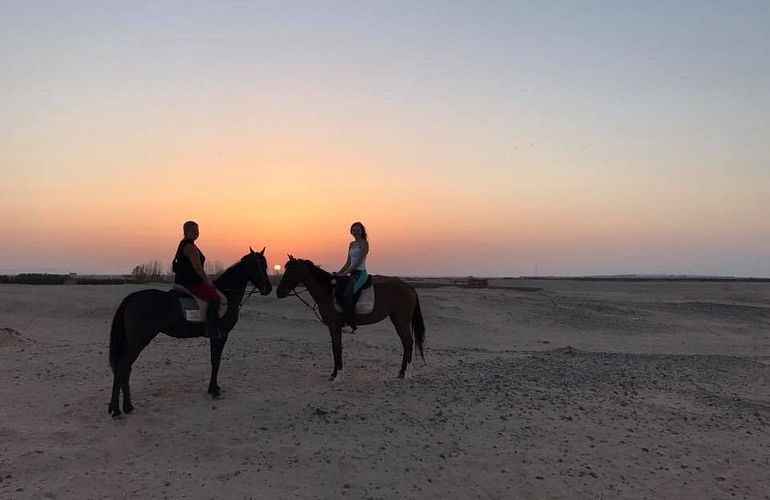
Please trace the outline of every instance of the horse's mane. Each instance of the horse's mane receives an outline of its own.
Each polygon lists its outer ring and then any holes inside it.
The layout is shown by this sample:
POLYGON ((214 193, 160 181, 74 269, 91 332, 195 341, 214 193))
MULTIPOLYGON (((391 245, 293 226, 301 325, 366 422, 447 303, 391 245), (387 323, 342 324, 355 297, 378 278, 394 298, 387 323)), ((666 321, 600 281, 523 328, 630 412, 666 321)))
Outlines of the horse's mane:
POLYGON ((243 263, 243 258, 241 258, 223 271, 220 276, 213 280, 214 284, 222 286, 227 285, 231 283, 233 274, 236 272, 236 268, 243 263))
POLYGON ((319 266, 315 265, 312 261, 305 259, 296 259, 305 263, 314 279, 319 282, 322 286, 327 287, 331 287, 331 283, 332 275, 328 272, 324 270, 319 266))

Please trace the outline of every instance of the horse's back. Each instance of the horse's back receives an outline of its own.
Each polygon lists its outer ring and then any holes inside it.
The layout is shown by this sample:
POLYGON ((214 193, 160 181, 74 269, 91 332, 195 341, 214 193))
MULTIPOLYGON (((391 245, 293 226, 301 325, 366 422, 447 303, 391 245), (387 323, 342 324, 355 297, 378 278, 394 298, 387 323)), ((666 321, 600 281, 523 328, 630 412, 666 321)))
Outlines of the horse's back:
POLYGON ((375 297, 379 294, 395 295, 404 294, 408 296, 416 296, 416 293, 413 288, 399 277, 378 275, 372 275, 372 285, 375 291, 375 297))
POLYGON ((143 306, 160 305, 167 306, 170 298, 170 292, 156 289, 144 289, 133 292, 124 298, 123 302, 127 305, 132 304, 143 306))
POLYGON ((171 295, 168 291, 164 291, 156 289, 143 289, 132 293, 124 298, 122 306, 124 310, 123 315, 130 320, 143 322, 146 320, 156 323, 167 319, 172 305, 171 295))
POLYGON ((155 333, 161 332, 176 338, 187 338, 204 336, 204 323, 190 323, 185 320, 178 294, 172 290, 166 291, 155 289, 144 289, 129 294, 124 300, 123 307, 124 320, 130 329, 151 330, 155 333))
POLYGON ((371 275, 373 287, 394 287, 392 286, 400 287, 411 287, 406 283, 401 278, 393 276, 377 275, 371 275))

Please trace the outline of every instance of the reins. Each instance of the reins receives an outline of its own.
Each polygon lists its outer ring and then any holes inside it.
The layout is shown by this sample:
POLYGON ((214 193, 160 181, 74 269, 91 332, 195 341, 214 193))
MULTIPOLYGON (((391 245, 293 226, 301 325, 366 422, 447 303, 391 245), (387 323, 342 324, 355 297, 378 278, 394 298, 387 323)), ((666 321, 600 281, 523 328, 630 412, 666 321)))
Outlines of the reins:
POLYGON ((217 290, 222 291, 226 297, 228 292, 240 293, 244 293, 246 294, 239 304, 239 308, 243 307, 243 306, 250 297, 258 291, 256 285, 252 285, 252 289, 247 292, 244 287, 243 291, 236 289, 231 289, 217 288, 217 290))
POLYGON ((295 288, 292 287, 290 295, 296 296, 300 301, 308 307, 322 324, 324 324, 323 320, 320 316, 318 312, 319 307, 317 303, 312 306, 304 299, 301 297, 301 293, 309 292, 306 288, 298 293, 295 288))
POLYGON ((242 300, 239 306, 239 308, 243 306, 246 302, 253 294, 257 293, 257 289, 256 285, 253 285, 251 290, 248 293, 242 300))

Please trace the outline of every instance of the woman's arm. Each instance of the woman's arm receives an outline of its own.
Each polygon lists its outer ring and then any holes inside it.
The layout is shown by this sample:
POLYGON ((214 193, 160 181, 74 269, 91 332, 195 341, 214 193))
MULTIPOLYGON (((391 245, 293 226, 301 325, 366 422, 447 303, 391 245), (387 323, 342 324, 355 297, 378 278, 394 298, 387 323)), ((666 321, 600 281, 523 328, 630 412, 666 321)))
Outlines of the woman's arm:
POLYGON ((191 263, 194 270, 204 282, 209 282, 208 276, 206 275, 204 270, 201 265, 200 253, 195 245, 191 243, 184 246, 183 252, 188 258, 191 263))
POLYGON ((346 274, 351 267, 350 265, 351 263, 350 256, 350 252, 348 252, 348 256, 345 263, 339 271, 333 274, 346 274))
POLYGON ((348 255, 348 259, 347 259, 345 264, 342 267, 336 274, 343 274, 347 273, 350 267, 350 258, 348 255))

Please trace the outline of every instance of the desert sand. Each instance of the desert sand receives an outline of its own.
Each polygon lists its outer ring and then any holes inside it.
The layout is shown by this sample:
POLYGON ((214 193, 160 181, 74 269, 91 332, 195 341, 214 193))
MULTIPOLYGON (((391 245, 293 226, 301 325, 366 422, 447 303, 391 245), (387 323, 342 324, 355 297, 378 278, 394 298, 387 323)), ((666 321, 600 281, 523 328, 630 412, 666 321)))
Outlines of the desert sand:
POLYGON ((328 333, 305 306, 293 298, 253 297, 247 303, 225 349, 219 380, 224 397, 214 401, 206 394, 209 372, 208 342, 204 339, 178 340, 160 334, 133 365, 132 394, 136 411, 116 421, 106 415, 112 379, 106 352, 112 315, 125 294, 154 285, 52 286, 0 285, 0 498, 738 498, 770 498, 770 283, 604 282, 496 280, 493 284, 539 287, 543 290, 434 288, 418 290, 427 327, 426 365, 417 357, 407 381, 396 380, 402 346, 389 322, 360 328, 358 335, 343 337, 344 380, 334 385, 326 380, 333 366, 328 333))

